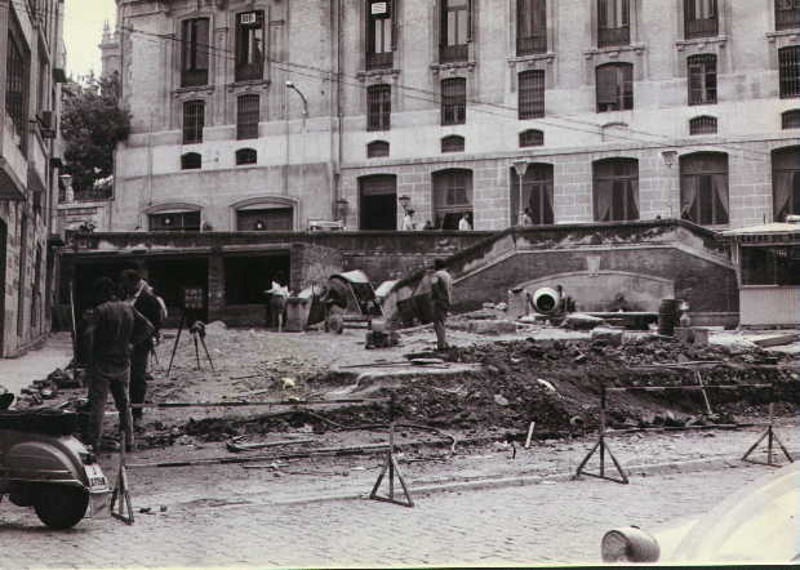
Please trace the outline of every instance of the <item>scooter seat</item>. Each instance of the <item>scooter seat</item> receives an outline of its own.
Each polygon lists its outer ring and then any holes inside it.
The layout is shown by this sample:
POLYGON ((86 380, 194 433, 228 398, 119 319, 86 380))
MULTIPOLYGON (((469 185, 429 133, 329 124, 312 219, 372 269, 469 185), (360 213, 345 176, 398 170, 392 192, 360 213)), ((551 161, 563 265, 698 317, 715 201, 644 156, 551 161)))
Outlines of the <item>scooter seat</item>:
POLYGON ((37 410, 0 410, 0 429, 20 431, 28 433, 37 433, 55 436, 71 435, 78 431, 78 415, 73 412, 46 408, 37 410))

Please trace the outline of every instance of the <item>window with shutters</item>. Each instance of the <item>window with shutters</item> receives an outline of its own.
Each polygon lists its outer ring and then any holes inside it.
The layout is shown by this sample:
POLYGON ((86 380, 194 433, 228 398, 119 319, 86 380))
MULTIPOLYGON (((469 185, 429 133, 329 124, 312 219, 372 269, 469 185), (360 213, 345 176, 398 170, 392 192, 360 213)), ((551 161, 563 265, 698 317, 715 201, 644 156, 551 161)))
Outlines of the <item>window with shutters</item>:
POLYGON ((391 122, 391 86, 387 84, 371 85, 367 89, 367 130, 372 131, 389 130, 391 122))
POLYGON ((728 224, 729 219, 728 211, 729 205, 728 176, 728 156, 723 153, 694 153, 680 158, 680 174, 681 218, 702 225, 728 224))
POLYGON ((235 77, 236 81, 262 79, 265 59, 265 37, 264 12, 260 10, 240 13, 236 17, 236 54, 235 77))
POLYGON ((690 119, 689 126, 690 135, 717 134, 717 121, 716 117, 710 116, 701 116, 690 119))
MULTIPOLYGON (((529 165, 522 180, 522 212, 526 212, 534 225, 554 224, 553 198, 553 190, 554 170, 551 164, 534 163, 529 165)), ((519 177, 515 169, 510 168, 510 220, 519 220, 519 177)))
POLYGON ((194 211, 192 212, 171 212, 152 214, 148 215, 149 231, 200 231, 200 211, 194 211))
POLYGON ((183 144, 191 144, 203 142, 203 134, 205 110, 205 102, 198 100, 184 102, 183 107, 183 144))
POLYGON ((517 30, 516 47, 518 56, 542 53, 547 53, 547 11, 546 0, 517 0, 517 30))
POLYGON ((460 218, 465 215, 471 220, 473 213, 472 197, 473 193, 473 174, 471 170, 463 169, 452 169, 432 173, 434 215, 434 227, 438 229, 457 230, 460 218))
POLYGON ((373 141, 367 144, 367 157, 370 158, 384 157, 388 157, 390 153, 390 144, 386 141, 373 141))
POLYGON ((441 153, 454 152, 463 152, 465 149, 465 141, 464 137, 457 135, 452 135, 441 138, 441 153))
POLYGON ((260 96, 257 94, 242 94, 237 99, 237 140, 258 138, 258 130, 260 118, 260 96))
POLYGON ((252 148, 244 148, 236 150, 235 155, 235 161, 236 165, 251 165, 257 163, 257 151, 252 148))
POLYGON ((529 129, 519 133, 519 147, 525 147, 542 146, 544 143, 544 135, 543 131, 535 129, 529 129))
POLYGON ((791 98, 800 97, 800 46, 789 46, 779 50, 779 72, 780 98, 791 98))
POLYGON ((772 152, 772 156, 774 221, 779 222, 785 222, 788 215, 800 215, 800 146, 782 149, 778 149, 772 152))
POLYGON ((367 0, 366 35, 367 40, 366 61, 366 69, 374 69, 391 68, 393 64, 394 36, 394 28, 393 11, 396 0, 367 0))
POLYGON ((775 0, 775 14, 776 30, 782 30, 800 28, 800 0, 775 0))
POLYGON ((441 125, 447 125, 464 124, 466 121, 466 79, 462 78, 448 78, 441 81, 441 125))
POLYGON ((684 35, 686 39, 714 36, 718 35, 719 24, 718 19, 717 0, 684 0, 684 35))
POLYGON ((181 157, 181 170, 200 169, 202 166, 202 158, 200 154, 195 152, 190 152, 188 153, 184 153, 181 157))
POLYGON ((206 85, 208 81, 209 57, 209 18, 195 18, 182 21, 181 46, 182 54, 181 71, 181 86, 193 86, 206 85))
POLYGON ((800 129, 800 109, 795 109, 793 110, 786 111, 781 115, 782 129, 800 129))
POLYGON ((30 54, 24 40, 15 18, 13 17, 9 20, 8 33, 8 43, 6 59, 5 109, 19 138, 19 148, 25 155, 27 147, 26 143, 28 130, 26 125, 27 107, 29 96, 29 81, 28 76, 30 64, 30 54))
POLYGON ((633 159, 613 158, 596 161, 593 165, 593 188, 594 220, 600 222, 639 220, 638 160, 633 159))
POLYGON ((520 120, 545 117, 545 74, 543 70, 528 70, 518 74, 518 117, 520 120))
POLYGON ((596 67, 596 84, 597 112, 615 111, 632 109, 634 100, 633 87, 633 65, 626 63, 610 63, 596 67))
POLYGON ((472 0, 440 0, 441 19, 440 30, 440 63, 468 61, 468 44, 471 39, 471 33, 472 17, 471 12, 472 0))
POLYGON ((716 55, 710 54, 702 54, 692 56, 687 59, 688 93, 688 105, 713 104, 717 103, 717 82, 716 55))
POLYGON ((597 33, 598 41, 598 47, 625 45, 630 43, 630 0, 597 0, 598 19, 597 17, 598 27, 597 33))

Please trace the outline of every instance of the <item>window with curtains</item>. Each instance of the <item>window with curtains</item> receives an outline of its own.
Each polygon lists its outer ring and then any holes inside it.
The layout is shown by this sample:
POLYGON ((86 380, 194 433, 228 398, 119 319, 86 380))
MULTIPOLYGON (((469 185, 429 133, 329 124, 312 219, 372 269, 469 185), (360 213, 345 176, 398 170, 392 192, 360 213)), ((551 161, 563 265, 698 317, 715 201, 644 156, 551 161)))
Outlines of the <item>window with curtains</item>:
POLYGON ((387 84, 371 85, 367 89, 367 130, 372 131, 389 130, 391 122, 391 86, 387 84))
POLYGON ((718 34, 719 27, 718 22, 717 0, 684 0, 684 35, 686 39, 714 36, 718 34))
POLYGON ((258 130, 260 118, 260 95, 256 94, 242 94, 237 99, 237 140, 258 138, 258 130))
POLYGON ((639 218, 638 161, 634 159, 618 158, 598 160, 593 165, 593 188, 594 220, 600 222, 635 220, 639 218))
POLYGON ((779 50, 779 76, 780 98, 791 98, 800 97, 800 45, 786 47, 779 50))
POLYGON ((367 144, 367 157, 370 158, 384 157, 388 157, 390 152, 390 144, 386 141, 379 141, 372 141, 367 144))
POLYGON ((780 30, 800 28, 800 0, 775 0, 775 14, 776 30, 780 30))
POLYGON ((596 88, 597 112, 602 112, 632 109, 634 100, 633 85, 633 65, 628 63, 610 63, 596 67, 596 88))
POLYGON ((183 144, 201 143, 203 139, 203 135, 205 108, 205 102, 198 100, 184 102, 183 107, 183 144))
POLYGON ((464 124, 466 121, 466 79, 462 78, 448 78, 441 81, 441 125, 447 125, 464 124))
POLYGON ((209 57, 209 18, 195 18, 182 21, 181 44, 181 86, 193 86, 206 85, 208 81, 209 57))
POLYGON ((472 0, 440 0, 440 63, 468 61, 468 44, 471 39, 472 14, 471 16, 472 0))
POLYGON ((522 147, 543 146, 544 142, 544 135, 543 131, 536 129, 529 129, 519 133, 519 146, 522 147))
POLYGON ((462 216, 467 215, 471 220, 473 211, 472 187, 473 179, 472 171, 465 169, 452 169, 432 173, 434 214, 435 218, 434 225, 437 229, 448 229, 453 230, 458 229, 458 223, 462 216))
POLYGON ((772 157, 774 221, 785 222, 787 215, 800 215, 800 146, 783 149, 773 150, 772 157))
POLYGON ((11 17, 8 28, 8 43, 6 60, 5 110, 11 120, 17 135, 20 137, 19 146, 24 153, 27 147, 25 143, 27 131, 26 121, 29 86, 28 76, 30 64, 30 54, 15 19, 11 17))
POLYGON ((715 54, 701 54, 687 57, 688 95, 688 105, 714 104, 717 103, 717 59, 715 54))
POLYGON ((265 35, 264 12, 260 10, 236 14, 236 46, 235 81, 262 79, 265 57, 265 35))
POLYGON ((463 152, 465 148, 465 141, 464 137, 457 135, 452 135, 441 138, 441 153, 454 152, 463 152))
MULTIPOLYGON (((553 202, 553 174, 554 170, 552 164, 535 163, 529 165, 522 180, 522 211, 528 213, 534 225, 554 224, 553 202)), ((520 211, 519 206, 519 177, 515 169, 511 167, 510 174, 510 204, 511 208, 510 217, 512 221, 518 220, 520 211)))
POLYGON ((681 218, 702 225, 710 225, 727 224, 729 220, 728 161, 727 153, 694 153, 680 158, 680 184, 681 218))
POLYGON ((547 9, 546 0, 517 0, 517 29, 516 48, 518 56, 547 52, 547 9))
POLYGON ((625 45, 630 43, 630 0, 597 0, 597 21, 598 25, 597 34, 598 47, 625 45))
POLYGON ((518 117, 520 120, 545 117, 545 74, 543 70, 527 70, 518 74, 518 117))
POLYGON ((366 65, 367 69, 391 68, 393 64, 394 34, 393 10, 396 0, 367 0, 366 33, 367 44, 366 49, 366 65))
POLYGON ((235 161, 236 165, 249 165, 257 163, 257 151, 252 148, 243 148, 235 150, 235 161))
POLYGON ((800 128, 800 109, 793 109, 782 113, 781 118, 782 129, 796 129, 800 128))

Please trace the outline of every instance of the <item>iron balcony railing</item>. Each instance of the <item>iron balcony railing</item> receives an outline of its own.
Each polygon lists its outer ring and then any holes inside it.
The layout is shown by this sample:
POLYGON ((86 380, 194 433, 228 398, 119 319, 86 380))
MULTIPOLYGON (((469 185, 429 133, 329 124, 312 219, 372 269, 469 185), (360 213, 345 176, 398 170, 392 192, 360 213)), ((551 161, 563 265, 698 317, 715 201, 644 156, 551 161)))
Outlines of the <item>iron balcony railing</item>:
POLYGON ((630 43, 630 29, 626 25, 625 27, 611 28, 600 28, 598 31, 598 46, 601 47, 627 45, 630 43))
POLYGON ((517 37, 517 56, 543 53, 547 53, 547 38, 545 33, 544 33, 526 37, 517 37))

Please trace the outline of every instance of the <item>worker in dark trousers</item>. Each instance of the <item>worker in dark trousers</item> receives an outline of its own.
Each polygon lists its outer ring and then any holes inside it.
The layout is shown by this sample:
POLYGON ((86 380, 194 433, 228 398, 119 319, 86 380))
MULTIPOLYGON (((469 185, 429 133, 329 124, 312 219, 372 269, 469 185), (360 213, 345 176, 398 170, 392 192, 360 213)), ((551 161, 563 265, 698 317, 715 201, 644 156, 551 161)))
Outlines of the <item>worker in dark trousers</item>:
MULTIPOLYGON (((130 383, 130 398, 131 404, 144 404, 147 390, 147 368, 150 354, 154 348, 154 338, 159 332, 162 325, 162 306, 146 282, 140 276, 136 270, 130 269, 123 271, 121 278, 123 289, 131 306, 144 316, 152 325, 155 333, 140 343, 134 346, 131 358, 130 383)), ((132 412, 135 429, 140 430, 142 426, 143 411, 141 407, 134 407, 132 412)))
POLYGON ((86 326, 81 337, 87 361, 89 417, 86 436, 87 443, 95 450, 100 450, 104 413, 109 390, 113 396, 119 415, 120 428, 124 435, 124 444, 131 450, 134 443, 132 419, 128 392, 131 362, 131 345, 136 346, 152 336, 154 330, 150 322, 132 307, 130 303, 119 299, 115 284, 108 277, 100 277, 94 282, 93 292, 96 305, 86 318, 86 326))
POLYGON ((445 322, 452 300, 452 278, 445 268, 444 260, 438 259, 434 263, 434 272, 431 278, 431 293, 433 305, 433 323, 437 341, 437 350, 447 350, 445 322))

